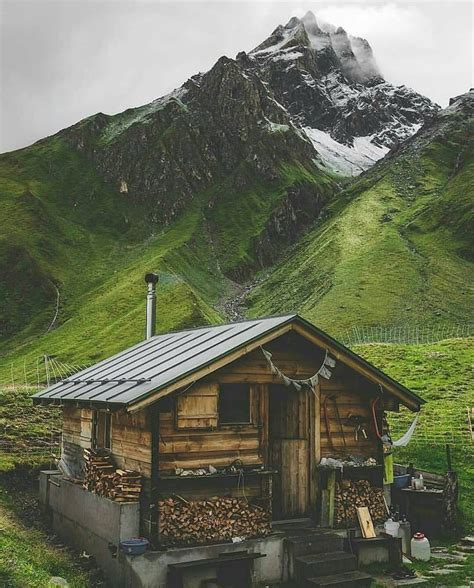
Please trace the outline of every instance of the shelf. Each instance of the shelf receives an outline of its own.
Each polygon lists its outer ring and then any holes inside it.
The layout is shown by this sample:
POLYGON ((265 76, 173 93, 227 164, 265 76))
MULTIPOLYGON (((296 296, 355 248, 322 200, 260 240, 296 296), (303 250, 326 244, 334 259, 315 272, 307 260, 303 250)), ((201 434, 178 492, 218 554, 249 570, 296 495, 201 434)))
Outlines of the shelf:
MULTIPOLYGON (((188 475, 184 476, 180 475, 162 475, 158 477, 158 480, 183 480, 190 479, 194 480, 199 479, 215 479, 232 478, 240 476, 242 474, 239 472, 231 472, 227 473, 220 473, 204 475, 188 475)), ((253 476, 269 476, 278 473, 278 470, 272 470, 244 470, 243 473, 244 477, 253 476)))

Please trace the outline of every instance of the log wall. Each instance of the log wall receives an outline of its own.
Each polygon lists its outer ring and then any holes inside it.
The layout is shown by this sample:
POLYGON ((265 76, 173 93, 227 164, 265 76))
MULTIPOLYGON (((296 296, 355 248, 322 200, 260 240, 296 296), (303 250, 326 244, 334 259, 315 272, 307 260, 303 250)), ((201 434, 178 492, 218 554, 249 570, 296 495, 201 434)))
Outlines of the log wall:
MULTIPOLYGON (((343 365, 337 365, 330 380, 320 378, 321 448, 321 457, 337 457, 347 455, 352 455, 380 459, 381 444, 375 433, 371 408, 371 403, 378 391, 375 386, 343 365), (360 431, 357 441, 355 437, 355 426, 346 422, 351 415, 364 418, 364 428, 368 438, 364 439, 360 431)), ((377 413, 380 428, 381 411, 379 407, 377 413)))
MULTIPOLYGON (((147 414, 145 410, 135 415, 130 415, 125 411, 125 410, 112 413, 111 434, 111 451, 114 461, 118 467, 138 471, 144 476, 150 477, 151 471, 151 438, 147 414)), ((63 409, 63 456, 67 463, 74 464, 82 462, 83 448, 92 448, 92 435, 93 413, 92 409, 83 409, 65 405, 63 409)))
MULTIPOLYGON (((124 410, 113 413, 111 431, 112 455, 118 467, 139 471, 145 478, 151 479, 152 446, 152 418, 158 418, 158 473, 160 477, 173 474, 176 468, 195 469, 212 465, 217 468, 228 466, 237 458, 246 466, 270 466, 269 409, 269 384, 281 384, 280 380, 272 375, 261 350, 257 349, 219 370, 190 387, 180 396, 179 391, 158 405, 159 413, 144 410, 131 415, 124 410), (239 425, 220 425, 215 415, 216 407, 212 396, 221 383, 249 383, 251 391, 251 423, 239 425), (207 402, 199 419, 190 418, 189 413, 201 395, 207 402)), ((380 458, 380 444, 373 430, 370 403, 378 390, 375 386, 342 364, 337 364, 330 380, 320 379, 317 395, 307 404, 296 403, 294 414, 284 415, 295 434, 281 436, 308 440, 307 459, 314 465, 324 456, 337 457, 348 454, 380 458), (355 440, 354 428, 345 422, 351 414, 365 418, 368 438, 355 440), (336 399, 344 434, 343 438, 337 413, 332 396, 336 399), (302 421, 310 422, 309 433, 303 433, 302 421), (329 423, 330 435, 326 425, 326 412, 329 423)), ((289 333, 263 346, 273 354, 273 361, 285 374, 293 378, 303 379, 312 376, 322 363, 326 352, 293 333, 289 333)), ((76 460, 84 447, 91 447, 92 425, 92 410, 64 407, 63 450, 76 460)), ((206 482, 189 481, 188 487, 196 497, 209 495, 212 490, 206 482)), ((262 494, 263 480, 248 477, 245 490, 248 496, 262 494)), ((215 483, 215 490, 238 496, 234 479, 215 483)), ((184 495, 188 494, 184 481, 178 480, 175 485, 184 495)), ((163 489, 172 482, 160 480, 163 489)), ((273 423, 274 432, 279 427, 278 423, 273 423)), ((289 395, 292 389, 284 389, 289 395)), ((290 463, 296 458, 289 456, 290 463)))
POLYGON ((111 450, 114 461, 119 468, 134 470, 146 477, 151 477, 151 436, 149 418, 147 411, 141 411, 132 415, 122 410, 113 413, 111 427, 111 450))

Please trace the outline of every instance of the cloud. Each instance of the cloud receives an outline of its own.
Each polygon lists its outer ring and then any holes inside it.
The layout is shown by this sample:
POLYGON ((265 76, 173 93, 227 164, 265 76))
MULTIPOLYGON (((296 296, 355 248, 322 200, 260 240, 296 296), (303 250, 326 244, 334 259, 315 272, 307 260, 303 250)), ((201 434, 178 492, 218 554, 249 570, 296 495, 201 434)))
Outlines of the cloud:
POLYGON ((21 147, 99 111, 113 113, 151 101, 180 85, 193 74, 208 69, 223 53, 233 58, 239 50, 249 51, 266 38, 277 25, 312 10, 316 15, 343 27, 351 34, 367 38, 374 50, 375 58, 386 78, 395 83, 409 85, 445 105, 450 96, 466 91, 471 82, 472 7, 468 2, 378 2, 255 0, 245 2, 233 0, 190 0, 184 1, 128 0, 0 0, 0 69, 2 89, 0 108, 0 151, 21 147))

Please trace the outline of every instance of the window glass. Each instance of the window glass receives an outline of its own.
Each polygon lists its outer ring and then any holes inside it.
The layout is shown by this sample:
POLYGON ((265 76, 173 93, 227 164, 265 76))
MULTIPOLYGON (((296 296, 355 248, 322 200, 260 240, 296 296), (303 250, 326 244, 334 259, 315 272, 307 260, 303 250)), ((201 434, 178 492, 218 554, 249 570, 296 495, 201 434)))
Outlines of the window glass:
POLYGON ((251 422, 250 407, 250 386, 247 384, 223 384, 220 386, 219 399, 219 424, 242 424, 251 422))

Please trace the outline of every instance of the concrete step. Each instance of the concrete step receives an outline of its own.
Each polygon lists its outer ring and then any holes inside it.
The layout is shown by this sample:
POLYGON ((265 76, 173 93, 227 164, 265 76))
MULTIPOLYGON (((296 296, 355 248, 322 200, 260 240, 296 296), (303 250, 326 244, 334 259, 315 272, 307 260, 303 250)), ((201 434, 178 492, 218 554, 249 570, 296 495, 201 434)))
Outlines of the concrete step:
POLYGON ((354 555, 341 551, 334 552, 304 555, 294 558, 294 567, 296 578, 301 579, 305 579, 356 570, 357 566, 357 560, 354 555))
POLYGON ((290 535, 286 540, 289 552, 294 556, 332 552, 339 552, 343 550, 344 538, 337 535, 329 533, 324 533, 313 531, 314 532, 292 536, 290 535))
POLYGON ((312 578, 306 580, 306 588, 321 588, 325 587, 336 588, 370 588, 372 581, 372 577, 365 573, 358 571, 349 571, 349 572, 312 578))
POLYGON ((272 522, 272 529, 275 531, 280 531, 287 532, 302 529, 309 528, 315 526, 311 518, 299 518, 297 519, 290 519, 275 521, 272 522))

